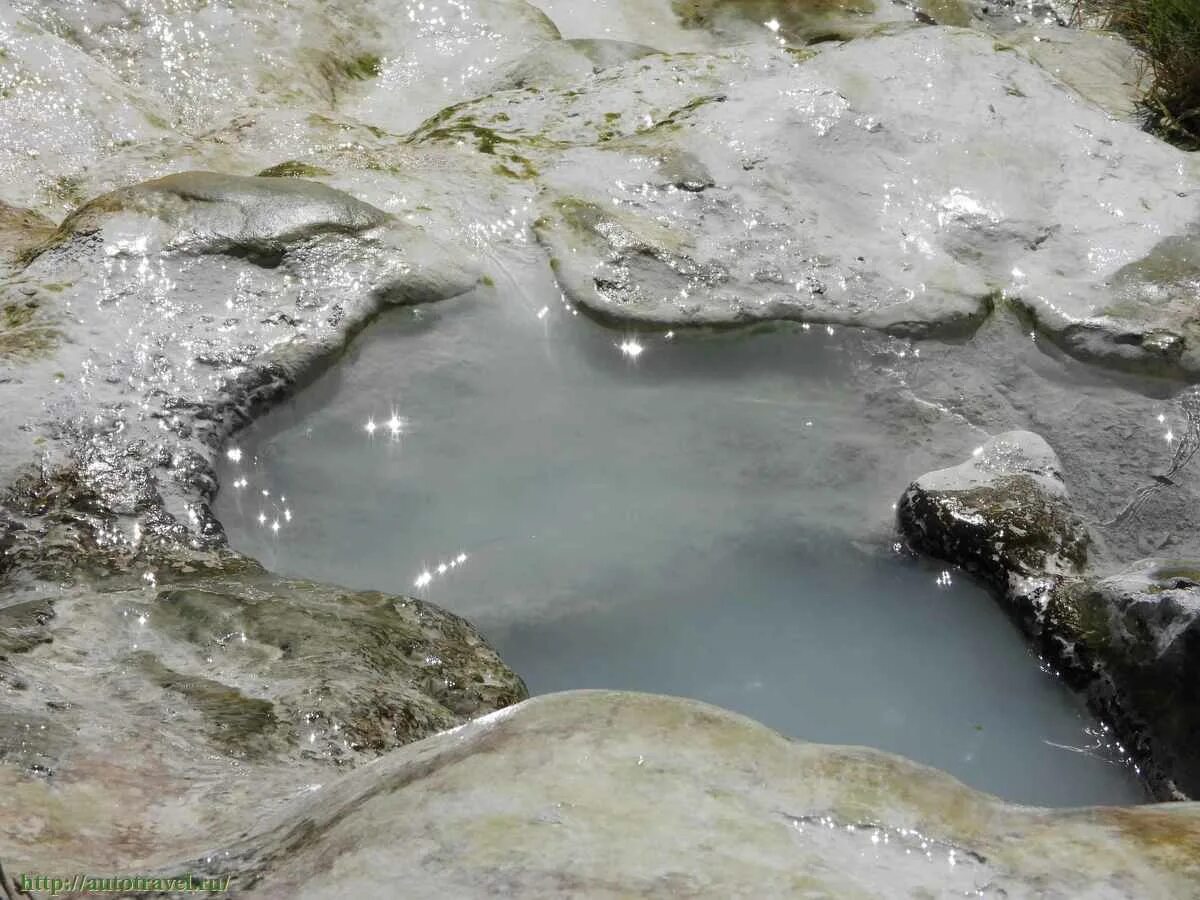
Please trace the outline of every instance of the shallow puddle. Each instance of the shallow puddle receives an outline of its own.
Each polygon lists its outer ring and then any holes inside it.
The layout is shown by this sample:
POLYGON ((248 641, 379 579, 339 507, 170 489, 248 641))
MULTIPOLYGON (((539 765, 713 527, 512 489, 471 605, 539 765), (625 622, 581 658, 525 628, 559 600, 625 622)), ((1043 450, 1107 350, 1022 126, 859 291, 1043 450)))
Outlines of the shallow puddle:
MULTIPOLYGON (((619 688, 690 696, 745 713, 789 735, 811 740, 875 746, 936 766, 977 787, 1016 801, 1048 806, 1144 801, 1136 780, 1076 698, 1040 664, 992 598, 960 573, 910 559, 893 545, 892 504, 910 479, 931 465, 929 427, 889 404, 889 360, 918 348, 855 331, 796 327, 718 334, 621 334, 574 316, 550 288, 527 296, 501 286, 435 306, 390 313, 360 338, 335 370, 236 439, 223 466, 217 510, 233 544, 277 571, 427 598, 475 622, 535 694, 573 688, 619 688)), ((975 437, 964 427, 957 439, 966 448, 975 437)))

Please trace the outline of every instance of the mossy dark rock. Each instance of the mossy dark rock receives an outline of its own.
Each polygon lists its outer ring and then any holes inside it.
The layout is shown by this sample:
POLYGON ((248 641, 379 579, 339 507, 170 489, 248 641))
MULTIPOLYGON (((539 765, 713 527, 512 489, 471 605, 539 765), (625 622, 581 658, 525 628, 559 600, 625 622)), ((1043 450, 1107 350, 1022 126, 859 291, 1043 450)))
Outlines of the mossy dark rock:
POLYGON ((1070 507, 1058 457, 1040 436, 1029 432, 1009 432, 990 439, 967 461, 958 466, 926 474, 909 486, 897 507, 901 529, 915 548, 973 571, 1003 594, 1025 592, 1028 581, 1078 574, 1086 563, 1089 538, 1083 525, 1070 507))
POLYGON ((1146 762, 1148 776, 1165 796, 1175 791, 1191 797, 1200 796, 1200 562, 1146 558, 1113 575, 1065 584, 1054 593, 1047 608, 1047 624, 1062 642, 1073 675, 1084 681, 1092 706, 1117 725, 1134 757, 1146 762))
POLYGON ((1200 563, 1146 559, 1115 575, 1099 578, 1086 576, 1088 533, 1070 506, 1057 455, 1038 435, 1012 431, 989 440, 967 463, 924 475, 907 489, 898 507, 899 525, 913 547, 977 573, 993 588, 1046 659, 1074 687, 1083 692, 1095 714, 1111 724, 1151 790, 1163 800, 1200 795, 1200 563))

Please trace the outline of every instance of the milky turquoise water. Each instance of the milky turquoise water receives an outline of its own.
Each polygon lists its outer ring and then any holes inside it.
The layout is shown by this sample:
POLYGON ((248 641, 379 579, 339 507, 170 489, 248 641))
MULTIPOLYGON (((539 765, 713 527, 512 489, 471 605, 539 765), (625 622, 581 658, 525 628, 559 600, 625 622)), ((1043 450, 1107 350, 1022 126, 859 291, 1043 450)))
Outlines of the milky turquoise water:
POLYGON ((233 544, 279 572, 424 597, 474 622, 535 693, 575 688, 618 688, 690 696, 745 713, 789 735, 810 740, 875 746, 939 767, 977 787, 1016 801, 1049 805, 1137 802, 1144 799, 1133 775, 1074 696, 1040 664, 993 599, 959 572, 910 557, 895 546, 892 504, 910 479, 979 439, 964 423, 915 416, 896 366, 918 348, 859 332, 792 327, 748 333, 653 335, 612 332, 572 314, 549 289, 527 295, 503 285, 436 306, 391 312, 359 338, 341 365, 234 441, 216 508, 233 544))

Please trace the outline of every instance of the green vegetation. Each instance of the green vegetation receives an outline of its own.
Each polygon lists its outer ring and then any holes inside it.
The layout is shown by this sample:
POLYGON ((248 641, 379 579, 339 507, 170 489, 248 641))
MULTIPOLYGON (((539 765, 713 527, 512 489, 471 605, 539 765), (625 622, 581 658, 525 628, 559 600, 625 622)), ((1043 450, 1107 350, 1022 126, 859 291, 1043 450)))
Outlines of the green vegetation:
MULTIPOLYGON (((681 126, 681 120, 687 119, 692 112, 708 104, 716 102, 724 102, 727 97, 723 94, 713 94, 697 96, 681 107, 672 110, 648 126, 640 126, 636 129, 636 133, 642 135, 661 130, 678 130, 681 126)), ((606 138, 602 132, 600 140, 609 140, 611 136, 606 138)))
POLYGON ((55 328, 44 320, 39 318, 37 305, 9 303, 0 308, 0 358, 10 358, 19 359, 48 354, 57 344, 58 334, 55 328))
POLYGON ((921 0, 918 7, 940 25, 959 27, 971 27, 971 16, 965 5, 959 0, 921 0))
POLYGON ((1045 610, 1045 621, 1053 627, 1053 633, 1057 634, 1076 646, 1076 652, 1085 651, 1091 653, 1103 652, 1110 648, 1112 641, 1112 625, 1107 605, 1102 597, 1089 582, 1066 582, 1051 594, 1045 610))
POLYGON ((333 60, 330 66, 331 70, 336 72, 347 78, 354 80, 367 80, 378 76, 382 70, 382 60, 378 55, 370 54, 365 54, 351 59, 333 60))
POLYGON ((740 18, 757 24, 771 20, 779 22, 781 32, 795 31, 802 32, 816 20, 836 14, 867 14, 876 10, 875 0, 673 0, 672 6, 684 27, 712 27, 721 17, 740 18))
POLYGON ((69 206, 75 207, 83 204, 87 199, 83 191, 84 185, 83 179, 78 176, 59 176, 48 189, 48 194, 60 203, 69 206))
POLYGON ((513 154, 507 157, 516 168, 499 162, 493 166, 493 171, 500 176, 517 180, 529 180, 539 175, 537 170, 526 158, 513 154))
POLYGON ((817 55, 817 51, 811 49, 806 47, 789 47, 783 48, 785 52, 798 62, 803 62, 808 60, 817 55))
POLYGON ((368 81, 380 75, 383 69, 383 61, 379 56, 372 54, 365 54, 353 57, 346 57, 326 52, 312 54, 314 69, 326 83, 329 93, 328 99, 336 105, 344 87, 349 83, 368 81))
POLYGON ((331 172, 323 168, 294 160, 289 160, 263 170, 257 173, 258 177, 291 177, 310 178, 330 176, 331 172))
POLYGON ((494 156, 498 146, 505 145, 517 145, 519 141, 494 130, 477 124, 472 116, 464 116, 458 119, 443 125, 435 117, 418 128, 408 140, 412 142, 428 141, 433 142, 451 142, 464 141, 469 138, 475 138, 476 148, 479 152, 494 156))
POLYGON ((170 123, 165 119, 152 112, 143 113, 147 123, 158 129, 166 130, 171 127, 170 123))
POLYGON ((1144 56, 1147 80, 1141 103, 1149 129, 1182 148, 1192 150, 1200 149, 1200 0, 1078 0, 1076 15, 1100 17, 1108 28, 1125 36, 1144 56))
POLYGON ((134 660, 156 685, 187 699, 210 725, 212 738, 235 756, 253 757, 263 753, 279 723, 272 702, 248 696, 237 689, 207 678, 183 674, 168 667, 148 652, 142 651, 132 655, 134 660))

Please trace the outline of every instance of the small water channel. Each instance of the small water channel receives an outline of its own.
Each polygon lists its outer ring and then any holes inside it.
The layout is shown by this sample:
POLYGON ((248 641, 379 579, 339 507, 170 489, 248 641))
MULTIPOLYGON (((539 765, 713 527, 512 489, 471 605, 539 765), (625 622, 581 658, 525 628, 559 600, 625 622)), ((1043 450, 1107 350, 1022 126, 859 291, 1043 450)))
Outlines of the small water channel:
POLYGON ((1045 805, 1142 802, 1142 790, 1101 729, 1067 688, 1045 670, 995 602, 962 573, 907 556, 894 545, 891 503, 932 458, 920 424, 889 419, 885 338, 849 330, 794 326, 727 333, 641 334, 614 332, 573 313, 550 287, 527 295, 501 286, 434 306, 391 311, 357 340, 340 366, 237 438, 223 465, 217 511, 233 545, 279 572, 422 597, 461 614, 478 626, 534 693, 580 688, 617 688, 690 696, 745 713, 787 734, 810 740, 875 746, 939 767, 970 784, 1015 801, 1045 805))

